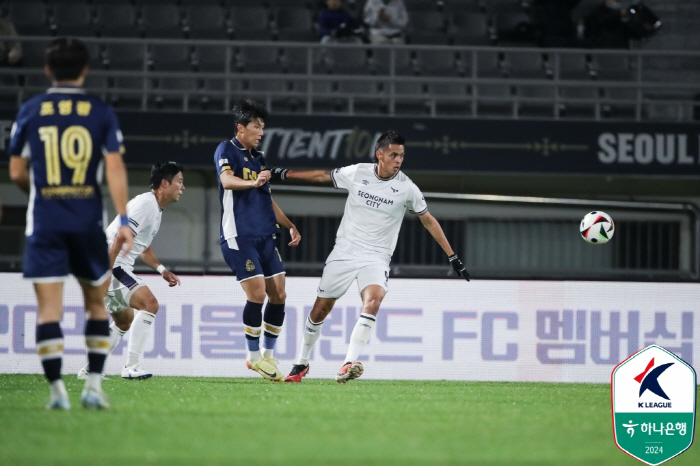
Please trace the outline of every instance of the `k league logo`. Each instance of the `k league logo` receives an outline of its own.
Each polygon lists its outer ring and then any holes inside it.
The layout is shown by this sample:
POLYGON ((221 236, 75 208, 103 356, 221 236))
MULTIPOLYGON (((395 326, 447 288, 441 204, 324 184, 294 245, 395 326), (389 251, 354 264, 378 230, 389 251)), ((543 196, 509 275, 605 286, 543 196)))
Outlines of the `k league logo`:
POLYGON ((615 442, 620 449, 631 456, 649 465, 658 465, 678 455, 690 447, 693 441, 696 404, 696 375, 694 369, 669 350, 656 345, 651 345, 639 351, 622 362, 613 370, 611 378, 613 422, 613 427, 615 442))

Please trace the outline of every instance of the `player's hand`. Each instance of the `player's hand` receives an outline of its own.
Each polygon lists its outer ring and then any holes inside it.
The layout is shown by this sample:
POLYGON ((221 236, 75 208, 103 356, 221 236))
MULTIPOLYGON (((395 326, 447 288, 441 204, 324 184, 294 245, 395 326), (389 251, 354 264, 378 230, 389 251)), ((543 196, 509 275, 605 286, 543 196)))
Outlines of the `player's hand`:
POLYGON ((463 277, 466 281, 470 281, 470 276, 466 269, 464 264, 455 253, 453 256, 447 257, 452 267, 459 277, 463 277))
POLYGON ((123 255, 129 252, 133 246, 134 238, 134 234, 129 226, 121 226, 118 231, 116 240, 121 244, 120 250, 123 255))
POLYGON ((287 173, 289 169, 278 167, 274 167, 269 170, 271 177, 270 181, 273 182, 284 181, 286 178, 287 173))
POLYGON ((162 275, 163 279, 167 281, 169 285, 169 287, 173 287, 181 284, 180 280, 178 276, 172 272, 166 269, 163 273, 162 275))
POLYGON ((294 225, 290 230, 290 234, 292 238, 291 242, 287 245, 294 247, 299 245, 301 238, 302 237, 294 225))
POLYGON ((257 179, 253 180, 253 188, 257 188, 262 186, 270 180, 270 176, 271 176, 269 171, 265 170, 258 174, 258 175, 257 179))

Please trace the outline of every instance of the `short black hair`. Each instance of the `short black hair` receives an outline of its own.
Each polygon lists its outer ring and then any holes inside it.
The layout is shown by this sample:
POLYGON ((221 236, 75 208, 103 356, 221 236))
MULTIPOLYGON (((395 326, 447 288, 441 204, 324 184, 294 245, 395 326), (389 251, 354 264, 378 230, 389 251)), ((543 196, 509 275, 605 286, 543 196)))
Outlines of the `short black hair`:
POLYGON ((61 37, 53 40, 45 49, 45 63, 49 68, 52 78, 56 81, 74 80, 78 78, 83 70, 88 65, 89 59, 89 54, 87 48, 83 42, 77 39, 61 37))
POLYGON ((184 169, 177 162, 169 161, 171 162, 156 163, 151 167, 150 182, 150 189, 158 189, 164 179, 171 183, 174 177, 184 169))
POLYGON ((256 102, 251 99, 238 99, 235 104, 233 110, 236 129, 238 124, 245 126, 247 126, 250 122, 260 118, 264 123, 268 116, 268 112, 263 105, 256 102))
POLYGON ((375 145, 375 152, 374 161, 378 162, 376 155, 376 151, 383 151, 391 144, 405 145, 405 141, 404 137, 397 132, 393 130, 388 130, 379 137, 375 145))

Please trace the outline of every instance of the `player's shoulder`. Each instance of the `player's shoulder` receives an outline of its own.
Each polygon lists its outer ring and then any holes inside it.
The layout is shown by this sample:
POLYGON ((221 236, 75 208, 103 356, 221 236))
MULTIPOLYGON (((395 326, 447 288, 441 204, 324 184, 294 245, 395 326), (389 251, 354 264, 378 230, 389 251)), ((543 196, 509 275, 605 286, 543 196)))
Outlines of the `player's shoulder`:
POLYGON ((150 191, 138 195, 133 198, 129 201, 129 205, 132 209, 145 210, 149 209, 154 210, 158 208, 158 204, 154 194, 150 191))
POLYGON ((41 103, 46 100, 47 93, 45 92, 32 97, 22 104, 17 114, 17 120, 27 119, 33 116, 37 115, 41 107, 41 103))

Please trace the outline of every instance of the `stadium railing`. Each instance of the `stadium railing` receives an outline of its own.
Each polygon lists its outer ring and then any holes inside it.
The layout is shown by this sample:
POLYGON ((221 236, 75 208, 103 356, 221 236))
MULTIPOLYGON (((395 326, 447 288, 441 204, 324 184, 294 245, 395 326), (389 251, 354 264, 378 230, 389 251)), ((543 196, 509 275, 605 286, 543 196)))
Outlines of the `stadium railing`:
MULTIPOLYGON (((179 101, 166 109, 173 111, 227 111, 238 96, 245 95, 262 100, 275 112, 406 115, 413 114, 436 117, 483 118, 609 119, 619 118, 631 121, 654 120, 684 121, 692 119, 697 106, 697 80, 700 75, 700 52, 690 51, 562 49, 523 48, 495 46, 373 45, 323 45, 316 43, 199 40, 84 38, 85 43, 98 47, 100 56, 90 74, 100 85, 87 88, 119 106, 121 96, 136 97, 128 109, 161 110, 164 98, 179 101), (110 57, 104 54, 106 45, 128 45, 143 46, 137 70, 110 69, 110 57), (152 48, 163 45, 188 47, 191 53, 183 69, 159 70, 152 48), (328 60, 329 51, 361 50, 367 57, 364 72, 328 60), (221 72, 198 70, 197 49, 201 47, 222 47, 221 72), (242 56, 255 57, 255 51, 272 47, 280 53, 270 63, 271 69, 257 70, 237 59, 242 56), (432 55, 445 57, 446 52, 455 59, 449 66, 430 70, 432 55), (173 88, 160 84, 167 79, 180 79, 196 83, 190 88, 173 88), (450 88, 463 88, 465 92, 451 93, 450 88), (208 86, 217 81, 216 89, 208 86)), ((0 67, 0 95, 7 104, 13 100, 15 106, 46 87, 40 83, 43 70, 39 67, 0 67)), ((22 43, 47 43, 51 37, 19 37, 22 43)))

